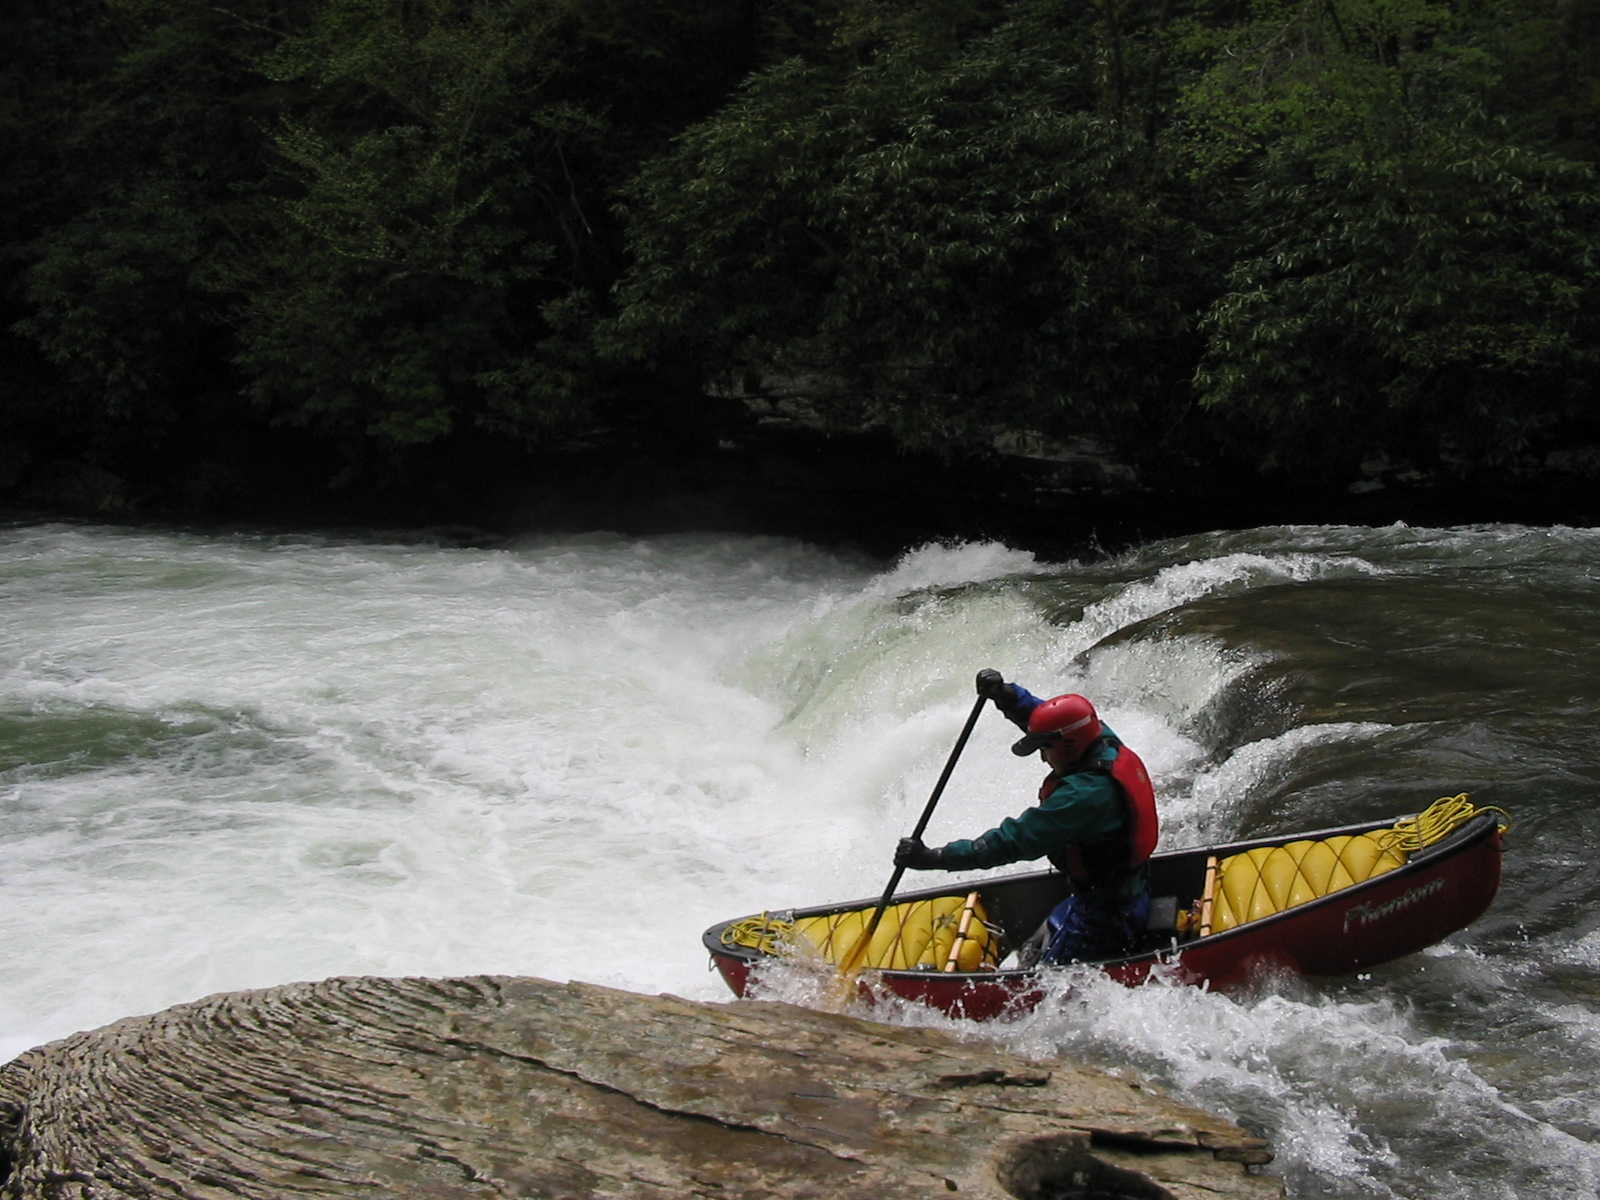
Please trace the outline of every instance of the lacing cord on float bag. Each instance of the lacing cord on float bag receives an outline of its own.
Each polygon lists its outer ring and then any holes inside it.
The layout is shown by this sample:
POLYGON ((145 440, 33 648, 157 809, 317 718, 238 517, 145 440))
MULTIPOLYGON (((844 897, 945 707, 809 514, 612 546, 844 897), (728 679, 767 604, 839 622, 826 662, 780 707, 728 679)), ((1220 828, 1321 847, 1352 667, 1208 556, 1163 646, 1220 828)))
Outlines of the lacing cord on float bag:
POLYGON ((1481 814, 1497 813, 1504 819, 1498 827, 1502 833, 1509 829, 1509 813, 1496 806, 1474 806, 1469 799, 1469 793, 1462 793, 1452 797, 1441 797, 1415 818, 1402 819, 1390 830, 1380 834, 1387 847, 1403 855, 1408 855, 1442 840, 1462 825, 1481 814))

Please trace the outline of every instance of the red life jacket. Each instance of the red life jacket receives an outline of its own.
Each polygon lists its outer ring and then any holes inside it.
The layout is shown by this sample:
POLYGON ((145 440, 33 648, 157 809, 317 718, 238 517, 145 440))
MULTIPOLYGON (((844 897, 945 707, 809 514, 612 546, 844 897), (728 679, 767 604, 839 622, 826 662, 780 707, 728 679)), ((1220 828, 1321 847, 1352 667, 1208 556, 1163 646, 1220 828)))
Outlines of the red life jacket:
MULTIPOLYGON (((1153 852, 1159 838, 1159 825, 1153 787, 1143 761, 1128 746, 1118 744, 1115 759, 1108 765, 1096 764, 1076 769, 1101 771, 1110 775, 1118 786, 1125 802, 1127 823, 1122 834, 1106 843, 1071 846, 1048 858, 1079 885, 1091 885, 1122 876, 1146 862, 1153 852)), ((1059 775, 1053 771, 1043 779, 1038 795, 1042 804, 1071 770, 1059 775)))

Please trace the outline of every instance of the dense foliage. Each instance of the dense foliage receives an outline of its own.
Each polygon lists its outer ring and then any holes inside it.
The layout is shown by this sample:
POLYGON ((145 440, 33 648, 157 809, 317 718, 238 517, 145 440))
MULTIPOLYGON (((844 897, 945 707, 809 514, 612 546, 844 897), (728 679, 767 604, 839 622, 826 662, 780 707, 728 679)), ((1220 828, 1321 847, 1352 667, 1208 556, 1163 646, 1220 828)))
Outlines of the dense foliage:
POLYGON ((206 510, 273 488, 411 490, 578 453, 710 440, 769 404, 828 429, 881 430, 899 445, 958 458, 1029 438, 1091 434, 1145 464, 1346 476, 1356 460, 1381 452, 1471 473, 1598 430, 1588 399, 1600 356, 1600 4, 1589 0, 1016 0, 674 0, 234 0, 218 6, 155 0, 17 0, 0 15, 0 33, 19 49, 0 70, 0 121, 13 164, 5 179, 2 491, 61 495, 63 463, 89 505, 131 504, 144 494, 206 510))

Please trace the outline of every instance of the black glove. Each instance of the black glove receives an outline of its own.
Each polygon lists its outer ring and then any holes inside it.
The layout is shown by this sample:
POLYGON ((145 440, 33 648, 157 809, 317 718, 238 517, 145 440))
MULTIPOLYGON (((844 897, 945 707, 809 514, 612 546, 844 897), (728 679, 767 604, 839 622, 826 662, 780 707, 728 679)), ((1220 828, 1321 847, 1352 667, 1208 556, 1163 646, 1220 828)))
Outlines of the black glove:
POLYGON ((930 848, 924 845, 919 838, 901 838, 894 854, 894 862, 895 866, 916 870, 942 868, 943 848, 930 848))
POLYGON ((1006 684, 999 672, 991 668, 987 668, 978 672, 976 679, 976 692, 981 697, 993 700, 999 703, 1007 690, 1006 684))

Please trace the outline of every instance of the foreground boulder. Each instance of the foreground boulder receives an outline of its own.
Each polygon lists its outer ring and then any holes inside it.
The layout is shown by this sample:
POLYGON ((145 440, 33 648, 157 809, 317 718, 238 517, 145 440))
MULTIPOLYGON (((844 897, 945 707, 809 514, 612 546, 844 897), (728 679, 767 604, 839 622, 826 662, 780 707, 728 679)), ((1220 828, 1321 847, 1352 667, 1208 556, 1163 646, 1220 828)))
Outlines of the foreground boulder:
POLYGON ((1099 1071, 1013 1057, 983 1042, 775 1003, 708 1004, 528 978, 472 977, 446 980, 348 978, 217 996, 51 1043, 0 1067, 0 1193, 4 1200, 134 1197, 253 1198, 815 1197, 1160 1198, 1279 1197, 1282 1186, 1246 1167, 1270 1159, 1262 1143, 1226 1122, 1099 1071))

